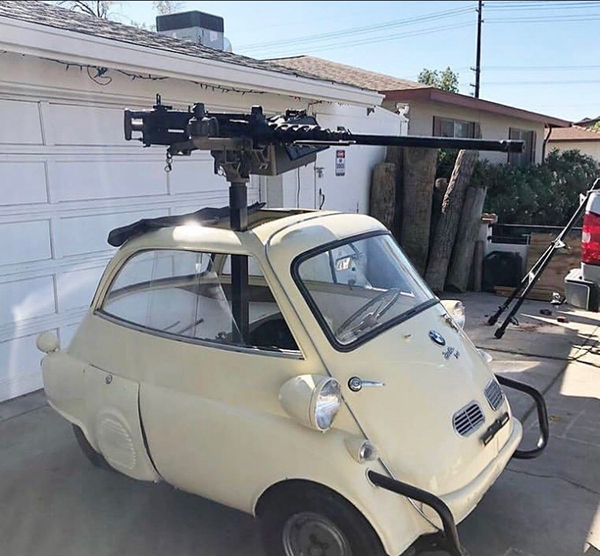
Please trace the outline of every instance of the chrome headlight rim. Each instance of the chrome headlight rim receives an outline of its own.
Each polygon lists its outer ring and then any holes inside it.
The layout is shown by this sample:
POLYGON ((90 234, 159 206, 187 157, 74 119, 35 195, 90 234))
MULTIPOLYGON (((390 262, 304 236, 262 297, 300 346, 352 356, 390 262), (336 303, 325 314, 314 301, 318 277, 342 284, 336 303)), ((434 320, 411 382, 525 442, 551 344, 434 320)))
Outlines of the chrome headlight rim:
POLYGON ((466 310, 465 306, 462 301, 458 300, 449 308, 447 307, 445 308, 456 324, 463 330, 466 323, 466 310))
POLYGON ((313 424, 316 429, 322 432, 329 430, 332 426, 342 404, 341 384, 333 377, 328 377, 319 384, 314 393, 311 405, 310 417, 313 424))

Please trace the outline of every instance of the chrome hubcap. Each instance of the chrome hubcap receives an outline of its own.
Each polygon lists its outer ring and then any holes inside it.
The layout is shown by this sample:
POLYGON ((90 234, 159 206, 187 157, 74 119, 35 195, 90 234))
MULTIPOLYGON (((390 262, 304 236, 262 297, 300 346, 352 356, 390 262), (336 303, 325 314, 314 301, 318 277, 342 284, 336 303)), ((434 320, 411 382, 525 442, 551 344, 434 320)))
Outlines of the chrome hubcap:
POLYGON ((309 512, 301 512, 290 517, 283 528, 282 538, 286 556, 352 556, 351 549, 345 536, 333 522, 321 515, 309 512))

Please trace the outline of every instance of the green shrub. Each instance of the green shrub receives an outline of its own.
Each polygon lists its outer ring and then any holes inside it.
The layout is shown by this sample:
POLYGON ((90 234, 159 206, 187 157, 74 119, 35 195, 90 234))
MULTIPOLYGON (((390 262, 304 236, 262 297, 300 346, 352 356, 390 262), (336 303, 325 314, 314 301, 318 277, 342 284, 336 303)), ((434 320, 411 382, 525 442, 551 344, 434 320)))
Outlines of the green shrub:
MULTIPOLYGON (((471 184, 488 188, 484 211, 496 213, 500 223, 513 224, 530 224, 562 226, 566 223, 579 204, 579 194, 587 191, 595 179, 600 176, 600 164, 590 157, 577 150, 558 151, 554 150, 548 154, 544 163, 518 167, 501 164, 493 164, 485 160, 477 161, 471 184)), ((449 179, 457 156, 457 151, 440 151, 436 176, 449 179)))

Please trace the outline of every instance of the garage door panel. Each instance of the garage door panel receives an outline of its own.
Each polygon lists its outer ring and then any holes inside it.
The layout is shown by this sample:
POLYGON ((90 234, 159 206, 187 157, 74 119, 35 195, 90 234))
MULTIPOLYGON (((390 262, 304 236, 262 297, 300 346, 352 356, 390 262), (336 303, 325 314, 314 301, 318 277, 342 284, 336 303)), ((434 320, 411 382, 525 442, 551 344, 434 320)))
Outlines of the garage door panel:
POLYGON ((3 246, 0 250, 0 266, 14 264, 39 261, 44 260, 51 259, 52 255, 50 240, 50 222, 46 220, 30 222, 20 222, 4 224, 0 225, 0 236, 3 246))
POLYGON ((64 257, 84 255, 106 251, 114 249, 107 243, 107 238, 110 231, 115 228, 132 223, 142 218, 165 216, 165 209, 161 210, 148 210, 141 212, 116 213, 60 219, 57 226, 56 241, 57 248, 64 257))
POLYGON ((42 382, 40 368, 40 362, 42 355, 35 346, 36 333, 0 343, 0 401, 12 398, 42 387, 42 382))
POLYGON ((71 341, 78 329, 80 323, 75 323, 77 324, 72 324, 61 327, 59 331, 59 334, 61 349, 67 349, 71 341))
POLYGON ((42 277, 0 284, 0 327, 13 322, 17 323, 30 319, 55 314, 56 306, 53 279, 50 275, 42 277))
POLYGON ((134 197, 157 195, 164 195, 168 194, 166 176, 163 170, 164 163, 156 161, 118 161, 107 159, 95 161, 73 161, 57 162, 53 170, 51 189, 53 198, 59 202, 134 197))
POLYGON ((74 271, 70 271, 57 275, 57 286, 59 310, 61 313, 72 310, 79 309, 89 306, 92 298, 104 269, 104 265, 101 267, 74 271))
POLYGON ((115 146, 113 145, 127 146, 123 133, 123 109, 88 106, 80 106, 51 103, 48 108, 48 124, 52 130, 53 144, 58 145, 115 146))
POLYGON ((0 121, 3 123, 0 126, 0 144, 16 144, 39 145, 43 144, 38 104, 33 102, 25 102, 6 100, 0 100, 0 121))
POLYGON ((179 194, 204 192, 212 190, 222 190, 227 196, 228 185, 224 177, 214 174, 214 164, 212 159, 200 160, 193 161, 189 160, 175 159, 172 170, 169 175, 171 194, 175 195, 179 194))
POLYGON ((41 161, 39 162, 0 162, 0 206, 7 205, 45 203, 48 201, 46 180, 46 174, 45 163, 41 161))

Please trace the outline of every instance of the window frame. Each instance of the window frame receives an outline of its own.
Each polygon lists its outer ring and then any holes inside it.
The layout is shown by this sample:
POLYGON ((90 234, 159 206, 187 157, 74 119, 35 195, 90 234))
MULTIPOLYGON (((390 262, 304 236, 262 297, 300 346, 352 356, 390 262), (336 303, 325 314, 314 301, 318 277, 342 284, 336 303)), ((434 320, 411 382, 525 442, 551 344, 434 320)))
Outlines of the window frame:
MULTIPOLYGON (((342 245, 378 236, 388 236, 397 243, 389 231, 378 230, 360 234, 333 241, 313 248, 295 257, 291 264, 291 271, 292 277, 314 317, 332 346, 337 351, 343 353, 351 352, 388 330, 438 304, 440 300, 423 280, 423 283, 432 298, 419 304, 412 309, 370 330, 359 338, 348 344, 343 344, 339 342, 325 320, 316 303, 301 278, 299 272, 299 267, 304 261, 342 245)), ((408 264, 412 266, 407 257, 408 264)), ((418 271, 414 270, 417 275, 418 271)))
POLYGON ((470 128, 469 138, 477 138, 481 135, 479 122, 475 121, 471 121, 442 116, 437 116, 433 115, 433 121, 432 136, 437 137, 446 137, 441 134, 441 127, 443 122, 451 122, 453 125, 453 133, 452 138, 462 138, 454 133, 456 123, 467 124, 470 128))
POLYGON ((536 131, 531 129, 526 129, 514 127, 509 127, 509 139, 514 140, 520 140, 525 141, 525 148, 523 153, 508 153, 507 160, 507 165, 515 167, 524 167, 530 165, 535 164, 536 151, 537 135, 536 131), (524 134, 531 138, 531 143, 528 160, 525 156, 527 153, 527 140, 522 138, 524 134))
POLYGON ((92 314, 109 322, 156 337, 184 343, 219 349, 232 352, 263 355, 304 361, 305 357, 301 345, 281 310, 279 301, 275 296, 267 278, 260 260, 252 254, 246 253, 226 253, 218 251, 204 251, 193 249, 166 247, 153 248, 149 247, 134 252, 125 258, 114 271, 110 280, 104 288, 101 296, 93 309, 92 314), (134 257, 150 252, 158 252, 161 251, 174 251, 185 253, 205 254, 215 258, 222 256, 223 260, 218 266, 217 275, 221 277, 225 259, 232 255, 240 255, 253 258, 257 263, 262 273, 262 278, 269 289, 286 324, 296 343, 298 350, 277 349, 270 349, 258 346, 230 344, 213 340, 190 337, 147 327, 112 314, 103 310, 103 306, 121 272, 134 257))

